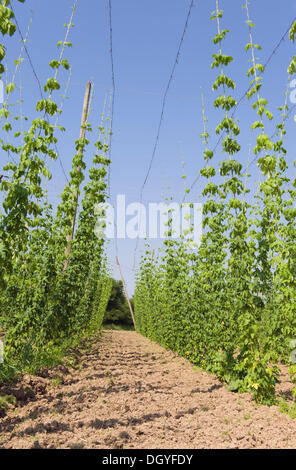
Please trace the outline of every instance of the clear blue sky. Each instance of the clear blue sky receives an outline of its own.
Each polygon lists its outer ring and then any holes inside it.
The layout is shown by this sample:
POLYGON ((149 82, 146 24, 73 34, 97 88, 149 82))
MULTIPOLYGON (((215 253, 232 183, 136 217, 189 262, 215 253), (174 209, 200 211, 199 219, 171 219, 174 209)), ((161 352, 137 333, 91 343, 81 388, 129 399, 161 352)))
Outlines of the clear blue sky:
MULTIPOLYGON (((190 0, 113 0, 113 46, 116 87, 111 182, 112 200, 119 194, 126 194, 127 203, 139 201, 139 194, 151 157, 160 116, 162 97, 173 65, 189 7, 190 0)), ((215 0, 196 0, 174 78, 170 90, 158 147, 150 176, 143 195, 144 202, 161 202, 164 194, 171 193, 176 201, 182 200, 184 183, 181 179, 182 170, 181 161, 185 160, 189 186, 203 165, 202 153, 203 149, 199 135, 202 131, 201 106, 201 86, 204 90, 209 130, 212 136, 210 145, 214 146, 217 140, 214 130, 222 115, 214 111, 212 104, 216 94, 210 90, 217 73, 211 69, 211 55, 218 50, 210 41, 216 32, 216 23, 208 19, 215 6, 215 0)), ((109 49, 108 9, 106 0, 79 0, 70 39, 74 48, 66 50, 66 56, 73 68, 71 83, 60 124, 66 126, 66 133, 61 135, 58 146, 65 170, 69 172, 74 151, 74 142, 78 138, 83 96, 86 82, 91 79, 95 85, 95 93, 90 118, 94 131, 98 124, 106 90, 111 90, 111 71, 109 49)), ((49 61, 58 57, 56 43, 64 38, 64 24, 69 19, 73 2, 69 0, 26 0, 24 5, 12 0, 20 27, 24 35, 33 9, 34 16, 27 46, 42 85, 50 75, 49 61)), ((280 2, 276 0, 250 0, 250 14, 255 23, 254 40, 264 48, 257 53, 260 61, 265 62, 296 14, 295 0, 280 2)), ((220 0, 220 6, 225 12, 222 27, 231 31, 223 46, 223 52, 232 55, 235 59, 227 72, 238 84, 233 95, 238 99, 249 85, 246 71, 249 67, 248 57, 243 48, 248 41, 245 11, 241 8, 244 2, 239 0, 220 0)), ((287 67, 296 47, 286 38, 271 61, 265 74, 262 96, 268 98, 272 112, 284 103, 284 93, 287 82, 287 67)), ((242 148, 238 158, 247 165, 249 148, 254 144, 249 124, 257 118, 249 103, 245 99, 237 111, 241 129, 240 141, 242 148)), ((38 88, 26 56, 22 70, 25 115, 32 117, 38 94, 38 88)), ((134 282, 133 264, 136 242, 132 240, 120 240, 118 244, 119 256, 130 294, 133 294, 134 282)), ((55 205, 66 181, 58 163, 51 166, 53 178, 49 185, 49 197, 55 205)), ((17 34, 14 39, 4 40, 8 48, 8 79, 13 73, 12 61, 19 55, 19 38, 17 34)), ((295 123, 292 115, 287 127, 288 135, 289 163, 295 159, 295 146, 292 138, 295 134, 295 123)), ((114 242, 108 248, 109 261, 115 277, 119 278, 115 263, 114 242)), ((258 174, 254 164, 249 186, 254 192, 258 174)), ((194 187, 190 200, 198 202, 202 187, 194 187)), ((91 162, 93 148, 90 144, 86 161, 91 162)), ((273 131, 280 115, 275 114, 275 120, 268 129, 273 131)), ((219 150, 215 158, 216 165, 223 158, 219 150)), ((67 76, 63 73, 61 82, 63 92, 67 76)), ((3 164, 8 157, 2 152, 3 164)), ((139 243, 138 257, 143 244, 139 243)), ((60 101, 60 92, 55 98, 60 101)))

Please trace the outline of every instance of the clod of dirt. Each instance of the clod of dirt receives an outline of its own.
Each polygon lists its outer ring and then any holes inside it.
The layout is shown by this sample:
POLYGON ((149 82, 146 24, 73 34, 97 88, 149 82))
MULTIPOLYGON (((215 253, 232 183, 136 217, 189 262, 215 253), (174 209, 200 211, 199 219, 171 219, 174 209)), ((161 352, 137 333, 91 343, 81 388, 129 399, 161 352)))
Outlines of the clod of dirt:
POLYGON ((37 439, 36 442, 35 440, 32 446, 32 449, 42 449, 42 447, 37 439))
POLYGON ((13 409, 17 406, 17 402, 15 397, 12 395, 3 395, 5 396, 0 396, 0 417, 2 417, 6 415, 6 413, 9 409, 13 409))
POLYGON ((120 438, 127 441, 128 440, 130 439, 130 435, 125 431, 123 431, 119 434, 119 438, 120 438))

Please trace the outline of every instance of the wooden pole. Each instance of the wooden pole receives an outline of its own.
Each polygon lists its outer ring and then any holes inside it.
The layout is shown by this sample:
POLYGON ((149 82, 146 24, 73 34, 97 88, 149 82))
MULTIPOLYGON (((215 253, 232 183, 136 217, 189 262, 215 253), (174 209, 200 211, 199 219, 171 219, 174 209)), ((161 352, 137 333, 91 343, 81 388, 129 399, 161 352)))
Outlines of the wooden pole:
MULTIPOLYGON (((71 247, 74 236, 75 226, 77 214, 78 204, 79 193, 78 188, 75 192, 74 197, 75 205, 74 209, 74 213, 71 225, 71 233, 67 237, 67 245, 65 250, 65 254, 64 271, 67 267, 69 262, 69 256, 71 251, 71 247)), ((79 139, 84 141, 86 132, 86 128, 85 128, 89 111, 89 106, 91 90, 91 82, 87 82, 84 98, 83 108, 81 122, 80 135, 79 139)), ((76 171, 80 173, 82 168, 77 166, 76 171)), ((82 154, 82 150, 80 148, 78 153, 82 154)))
POLYGON ((126 285, 123 277, 119 261, 117 255, 116 257, 116 262, 118 266, 120 274, 121 279, 123 284, 125 294, 129 307, 132 319, 134 326, 135 330, 136 328, 136 326, 134 314, 129 298, 127 291, 126 285))

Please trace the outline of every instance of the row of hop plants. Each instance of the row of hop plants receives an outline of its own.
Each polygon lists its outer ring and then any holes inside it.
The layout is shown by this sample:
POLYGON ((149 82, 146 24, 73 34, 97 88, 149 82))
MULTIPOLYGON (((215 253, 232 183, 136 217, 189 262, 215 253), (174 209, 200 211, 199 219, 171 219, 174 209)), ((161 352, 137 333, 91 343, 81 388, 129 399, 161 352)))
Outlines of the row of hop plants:
MULTIPOLYGON (((109 163, 109 152, 110 124, 102 113, 91 167, 88 173, 87 183, 83 186, 86 171, 85 156, 89 143, 86 137, 92 130, 89 122, 85 124, 85 138, 76 140, 76 149, 69 181, 62 194, 56 211, 48 201, 46 186, 51 177, 47 162, 57 160, 57 131, 66 131, 63 127, 52 124, 52 120, 58 121, 61 111, 53 96, 61 87, 58 78, 60 72, 70 73, 70 64, 64 56, 67 48, 72 46, 69 39, 76 7, 75 1, 66 30, 65 38, 58 43, 58 57, 50 62, 51 76, 44 85, 41 98, 37 103, 35 109, 36 116, 28 126, 27 130, 14 132, 11 122, 20 119, 12 115, 7 98, 0 112, 3 134, 0 141, 1 148, 9 157, 9 162, 3 168, 0 189, 3 202, 0 217, 0 327, 5 336, 4 345, 5 360, 0 366, 0 382, 26 370, 33 371, 52 364, 59 360, 68 347, 78 344, 82 337, 96 332, 100 329, 111 291, 111 284, 104 252, 103 241, 95 236, 96 213, 94 208, 107 199, 107 178, 109 163), (78 212, 75 235, 73 238, 73 222, 78 212), (78 198, 81 193, 81 203, 78 209, 78 198)), ((13 36, 16 30, 14 14, 9 0, 2 0, 0 4, 0 27, 2 35, 13 36)), ((0 76, 6 69, 2 64, 6 50, 0 45, 0 76)), ((13 81, 6 86, 7 97, 11 97, 16 85, 13 81)), ((15 63, 16 69, 21 66, 22 60, 21 56, 15 63)))
MULTIPOLYGON (((248 0, 244 0, 248 38, 245 50, 250 56, 251 68, 246 72, 251 81, 247 96, 257 117, 251 128, 256 134, 256 145, 253 152, 262 176, 253 203, 248 202, 248 173, 244 174, 242 165, 236 157, 242 150, 239 142, 240 128, 234 117, 237 102, 232 95, 236 85, 226 71, 233 58, 223 52, 224 41, 230 32, 222 27, 223 13, 217 0, 216 7, 210 18, 217 23, 217 33, 212 41, 217 50, 213 56, 212 69, 220 71, 211 89, 216 93, 214 108, 222 113, 222 118, 215 131, 222 139, 223 161, 217 166, 213 165, 214 153, 210 148, 204 102, 202 106, 204 128, 201 135, 205 148, 203 156, 205 162, 199 174, 205 182, 203 192, 203 235, 199 249, 193 250, 186 239, 176 240, 172 238, 171 219, 169 220, 167 238, 158 254, 148 248, 142 258, 137 275, 135 297, 135 316, 138 331, 167 348, 174 350, 194 363, 217 375, 232 391, 251 392, 257 402, 270 404, 276 401, 275 387, 279 377, 279 362, 289 363, 289 345, 295 348, 296 326, 296 211, 295 207, 296 179, 290 179, 284 143, 286 133, 285 126, 288 110, 288 90, 280 114, 275 140, 266 133, 266 123, 275 119, 268 107, 268 102, 262 95, 262 75, 265 67, 257 61, 256 54, 261 48, 253 39, 254 24, 250 17, 248 0)), ((296 72, 296 55, 287 68, 291 80, 296 72)), ((295 42, 296 21, 289 32, 290 41, 295 42)), ((293 364, 289 371, 293 381, 296 370, 293 364)))

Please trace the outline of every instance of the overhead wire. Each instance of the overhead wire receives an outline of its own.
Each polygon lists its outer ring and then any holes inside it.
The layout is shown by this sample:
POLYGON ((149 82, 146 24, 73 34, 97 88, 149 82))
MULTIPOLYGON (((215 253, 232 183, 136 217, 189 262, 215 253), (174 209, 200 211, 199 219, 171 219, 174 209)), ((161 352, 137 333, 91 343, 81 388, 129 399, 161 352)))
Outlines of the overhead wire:
MULTIPOLYGON (((157 149, 159 142, 160 136, 164 115, 168 94, 173 80, 177 66, 179 62, 181 52, 184 41, 188 28, 190 19, 194 5, 194 0, 191 0, 189 6, 184 27, 178 47, 175 59, 173 65, 162 99, 161 110, 155 139, 153 148, 152 153, 146 174, 142 185, 140 191, 140 203, 142 202, 143 196, 143 192, 148 180, 152 167, 156 154, 157 149)), ((136 254, 138 248, 139 238, 137 237, 136 245, 134 255, 134 262, 133 269, 135 268, 136 254)))
POLYGON ((188 27, 192 11, 194 4, 194 0, 191 0, 188 11, 185 24, 181 38, 179 44, 177 52, 175 59, 164 94, 162 99, 162 103, 160 116, 157 131, 153 149, 147 172, 145 176, 144 181, 141 188, 140 195, 142 196, 144 188, 148 180, 153 163, 156 153, 159 141, 161 129, 164 117, 164 113, 167 99, 170 87, 173 80, 176 69, 179 62, 180 55, 188 27))

